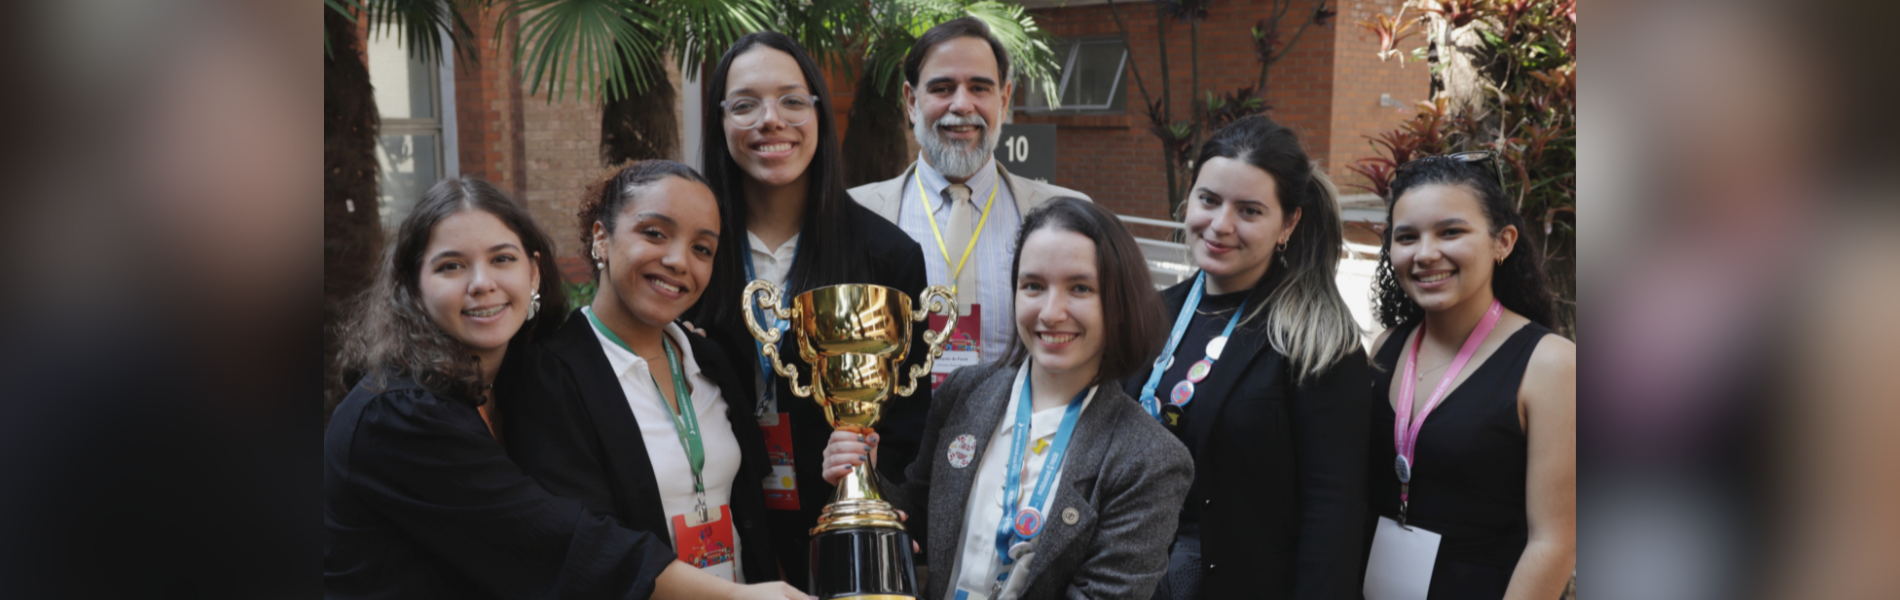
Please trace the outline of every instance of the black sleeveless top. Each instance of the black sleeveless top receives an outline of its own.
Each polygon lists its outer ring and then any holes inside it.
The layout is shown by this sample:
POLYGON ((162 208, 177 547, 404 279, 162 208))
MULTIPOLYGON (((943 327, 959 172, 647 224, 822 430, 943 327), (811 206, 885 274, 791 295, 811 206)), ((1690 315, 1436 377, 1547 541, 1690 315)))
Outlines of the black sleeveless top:
MULTIPOLYGON (((1534 348, 1550 329, 1532 322, 1515 332, 1481 364, 1433 410, 1418 435, 1407 523, 1442 535, 1428 598, 1501 598, 1527 542, 1526 488, 1527 482, 1527 437, 1518 419, 1518 391, 1534 348)), ((1409 334, 1417 325, 1396 328, 1376 354, 1370 401, 1371 426, 1367 493, 1371 517, 1398 518, 1400 486, 1395 474, 1393 435, 1395 412, 1391 405, 1392 374, 1398 371, 1409 334)), ((1376 531, 1376 526, 1366 527, 1368 537, 1376 531)), ((1435 387, 1436 379, 1419 384, 1435 387)))

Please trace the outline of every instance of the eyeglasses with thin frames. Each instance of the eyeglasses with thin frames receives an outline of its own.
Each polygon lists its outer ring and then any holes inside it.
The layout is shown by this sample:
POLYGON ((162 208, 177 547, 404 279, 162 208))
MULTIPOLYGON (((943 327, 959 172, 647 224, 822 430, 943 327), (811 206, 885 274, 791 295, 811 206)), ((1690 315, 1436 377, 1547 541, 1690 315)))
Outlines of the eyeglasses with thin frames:
POLYGON ((778 117, 786 126, 795 127, 808 123, 816 112, 815 106, 821 98, 811 95, 792 93, 779 96, 775 102, 768 104, 764 99, 748 96, 736 96, 723 101, 719 104, 725 111, 728 121, 740 129, 751 130, 762 124, 767 113, 772 111, 775 104, 778 117))

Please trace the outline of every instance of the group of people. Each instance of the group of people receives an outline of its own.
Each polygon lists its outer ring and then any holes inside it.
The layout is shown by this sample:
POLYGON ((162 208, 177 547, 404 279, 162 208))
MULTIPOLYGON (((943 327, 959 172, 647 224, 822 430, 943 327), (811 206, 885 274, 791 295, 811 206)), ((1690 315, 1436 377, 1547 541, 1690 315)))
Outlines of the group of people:
POLYGON ((424 597, 807 598, 810 532, 837 481, 858 464, 870 464, 918 547, 922 598, 1356 598, 1425 562, 1430 598, 1556 598, 1574 568, 1574 344, 1550 332, 1554 307, 1536 250, 1519 242, 1527 227, 1480 156, 1425 157, 1402 166, 1393 182, 1375 302, 1384 330, 1369 350, 1334 281, 1344 235, 1334 187, 1289 129, 1257 115, 1214 132, 1195 161, 1183 219, 1197 274, 1158 293, 1135 240, 1116 217, 1079 192, 1011 175, 991 157, 1012 95, 1009 55, 981 22, 965 17, 922 34, 904 61, 904 99, 922 155, 897 179, 846 189, 830 92, 817 64, 787 36, 766 31, 741 38, 708 74, 701 173, 671 160, 636 162, 588 190, 575 231, 599 286, 591 302, 569 313, 552 240, 522 206, 480 179, 448 179, 429 189, 393 235, 379 277, 346 327, 342 360, 356 387, 334 412, 325 435, 325 595, 339 598, 424 597), (932 284, 954 289, 958 346, 913 395, 890 402, 875 432, 833 431, 820 406, 777 375, 745 324, 740 292, 757 279, 796 293, 833 284, 871 283, 916 296, 932 284))

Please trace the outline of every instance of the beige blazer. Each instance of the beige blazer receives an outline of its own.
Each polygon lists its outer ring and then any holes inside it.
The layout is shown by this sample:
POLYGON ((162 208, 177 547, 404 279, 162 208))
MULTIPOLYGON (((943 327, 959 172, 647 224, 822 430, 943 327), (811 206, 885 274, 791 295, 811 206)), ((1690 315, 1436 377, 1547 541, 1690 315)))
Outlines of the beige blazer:
MULTIPOLYGON (((897 178, 851 188, 848 192, 854 200, 893 223, 898 223, 899 213, 904 199, 905 181, 914 174, 917 165, 916 162, 897 178)), ((998 166, 1005 176, 1003 180, 1017 203, 1019 214, 1024 216, 1052 198, 1066 196, 1073 197, 1092 202, 1090 197, 1078 191, 1014 175, 998 166)))

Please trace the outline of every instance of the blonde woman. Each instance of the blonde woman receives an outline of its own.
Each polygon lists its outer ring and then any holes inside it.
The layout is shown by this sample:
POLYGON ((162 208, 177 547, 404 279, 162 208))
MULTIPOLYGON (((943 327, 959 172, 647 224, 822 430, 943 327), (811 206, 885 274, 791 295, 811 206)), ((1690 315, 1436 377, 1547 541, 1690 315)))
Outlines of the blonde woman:
POLYGON ((1156 598, 1357 598, 1361 559, 1364 504, 1368 368, 1356 326, 1334 283, 1343 230, 1332 184, 1311 163, 1294 132, 1259 115, 1243 119, 1220 130, 1202 147, 1186 207, 1188 245, 1200 271, 1193 279, 1162 291, 1171 329, 1165 348, 1149 367, 1125 380, 1126 390, 1181 441, 1194 456, 1196 477, 1184 504, 1167 576, 1157 590, 1156 598))

